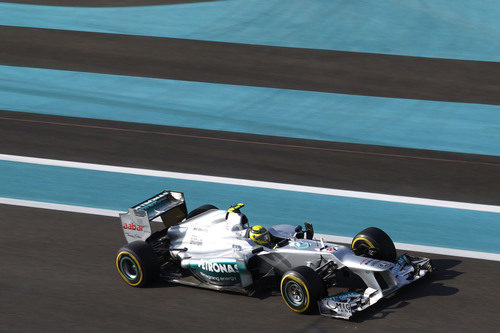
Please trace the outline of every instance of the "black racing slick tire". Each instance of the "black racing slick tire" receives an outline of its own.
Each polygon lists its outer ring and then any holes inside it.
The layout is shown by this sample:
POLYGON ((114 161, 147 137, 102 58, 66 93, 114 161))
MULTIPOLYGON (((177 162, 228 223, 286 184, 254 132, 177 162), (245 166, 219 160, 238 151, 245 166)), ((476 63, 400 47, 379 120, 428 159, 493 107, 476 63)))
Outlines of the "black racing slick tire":
POLYGON ((394 262, 396 258, 396 250, 392 240, 385 232, 378 228, 374 227, 369 227, 358 233, 353 239, 351 244, 351 248, 356 255, 363 256, 386 261, 394 262))
POLYGON ((317 302, 322 298, 326 296, 326 289, 323 282, 317 273, 312 269, 306 266, 299 266, 283 274, 280 285, 280 289, 282 297, 285 303, 292 311, 303 314, 311 313, 317 311, 317 302))
POLYGON ((186 219, 189 219, 200 214, 213 209, 218 209, 216 206, 208 204, 206 204, 195 209, 189 213, 187 214, 186 219))
POLYGON ((133 287, 144 287, 150 284, 159 274, 159 261, 151 246, 147 243, 143 241, 135 241, 124 246, 119 249, 116 259, 116 266, 121 277, 127 284, 133 287))

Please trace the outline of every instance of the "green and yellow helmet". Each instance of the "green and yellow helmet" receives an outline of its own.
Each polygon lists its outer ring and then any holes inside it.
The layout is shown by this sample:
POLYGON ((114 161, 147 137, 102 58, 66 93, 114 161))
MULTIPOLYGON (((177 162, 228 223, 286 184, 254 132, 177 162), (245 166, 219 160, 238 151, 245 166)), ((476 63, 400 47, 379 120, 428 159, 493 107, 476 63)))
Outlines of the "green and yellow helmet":
POLYGON ((271 239, 270 234, 268 230, 262 226, 258 225, 251 227, 249 234, 250 239, 251 239, 256 243, 260 245, 265 245, 269 243, 270 243, 271 239))

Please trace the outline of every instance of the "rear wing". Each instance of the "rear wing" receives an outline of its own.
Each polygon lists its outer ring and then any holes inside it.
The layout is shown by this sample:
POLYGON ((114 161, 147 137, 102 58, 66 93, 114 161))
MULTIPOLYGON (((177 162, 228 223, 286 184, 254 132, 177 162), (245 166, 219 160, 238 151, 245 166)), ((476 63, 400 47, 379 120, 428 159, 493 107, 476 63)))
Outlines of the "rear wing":
POLYGON ((183 193, 165 190, 152 197, 128 209, 128 212, 119 214, 124 234, 128 243, 139 240, 146 240, 151 234, 151 227, 149 222, 155 218, 160 217, 167 228, 182 221, 186 217, 187 213, 186 205, 183 193))

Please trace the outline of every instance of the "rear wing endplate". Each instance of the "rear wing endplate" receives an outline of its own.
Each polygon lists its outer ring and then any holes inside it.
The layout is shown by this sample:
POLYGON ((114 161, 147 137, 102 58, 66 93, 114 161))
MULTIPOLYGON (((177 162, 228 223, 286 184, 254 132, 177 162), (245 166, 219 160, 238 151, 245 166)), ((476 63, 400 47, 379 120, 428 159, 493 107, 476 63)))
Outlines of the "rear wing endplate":
POLYGON ((160 217, 167 228, 182 221, 186 217, 187 213, 186 205, 183 193, 165 190, 152 197, 128 209, 128 212, 119 214, 124 234, 128 243, 139 240, 146 240, 151 234, 151 227, 149 222, 155 218, 160 217))

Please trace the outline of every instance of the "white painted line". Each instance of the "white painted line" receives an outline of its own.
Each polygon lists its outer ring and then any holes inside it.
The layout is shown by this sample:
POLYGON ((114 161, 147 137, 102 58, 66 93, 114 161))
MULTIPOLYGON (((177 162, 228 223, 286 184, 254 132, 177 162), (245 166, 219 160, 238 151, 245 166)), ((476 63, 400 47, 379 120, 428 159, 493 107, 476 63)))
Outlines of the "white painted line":
POLYGON ((119 217, 119 211, 103 209, 87 207, 62 204, 58 204, 52 203, 35 201, 0 197, 0 204, 14 205, 35 208, 39 208, 53 210, 69 212, 89 214, 103 216, 119 217))
MULTIPOLYGON (((81 213, 104 216, 109 216, 118 218, 120 211, 78 206, 59 204, 25 200, 0 197, 0 204, 14 205, 19 206, 55 210, 68 212, 81 213)), ((500 254, 483 252, 444 248, 438 247, 417 245, 402 243, 395 243, 395 245, 398 249, 403 250, 445 255, 487 260, 500 261, 500 254)), ((323 234, 315 234, 316 238, 322 238, 326 241, 349 244, 353 238, 347 237, 323 234)))
POLYGON ((308 193, 373 200, 410 204, 459 209, 487 212, 500 213, 500 206, 478 204, 422 198, 374 193, 334 189, 299 185, 241 179, 174 172, 135 168, 66 161, 40 158, 12 155, 0 154, 0 160, 51 166, 64 167, 99 171, 168 178, 207 182, 253 187, 308 193))

